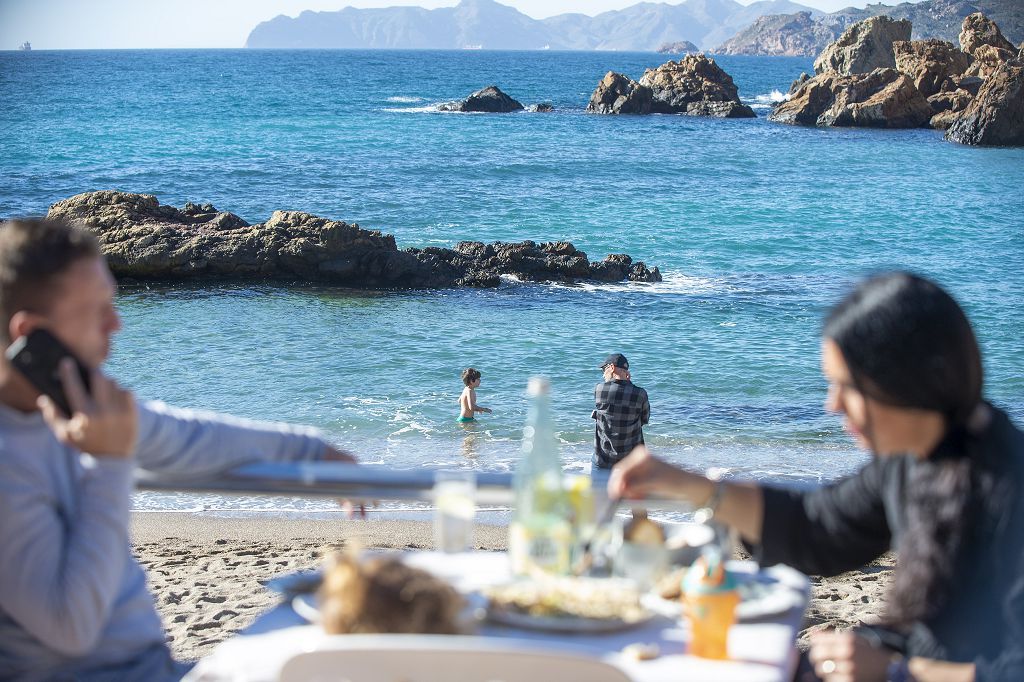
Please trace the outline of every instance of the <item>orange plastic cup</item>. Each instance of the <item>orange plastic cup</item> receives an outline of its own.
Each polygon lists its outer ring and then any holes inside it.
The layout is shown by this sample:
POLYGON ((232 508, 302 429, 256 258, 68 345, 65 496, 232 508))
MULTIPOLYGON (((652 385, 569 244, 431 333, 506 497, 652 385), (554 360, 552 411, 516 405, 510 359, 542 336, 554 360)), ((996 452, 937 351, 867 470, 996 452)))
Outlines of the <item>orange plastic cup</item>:
POLYGON ((723 562, 717 562, 711 567, 702 556, 691 568, 684 582, 683 601, 691 627, 690 654, 705 658, 723 660, 728 658, 727 649, 728 631, 735 622, 736 607, 741 600, 732 577, 725 571, 723 562))

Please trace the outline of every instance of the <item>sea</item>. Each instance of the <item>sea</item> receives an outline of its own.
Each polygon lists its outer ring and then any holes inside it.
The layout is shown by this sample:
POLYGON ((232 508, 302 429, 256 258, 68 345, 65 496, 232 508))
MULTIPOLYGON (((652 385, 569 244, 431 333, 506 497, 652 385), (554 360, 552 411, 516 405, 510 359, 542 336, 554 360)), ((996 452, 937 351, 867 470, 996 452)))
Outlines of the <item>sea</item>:
MULTIPOLYGON (((611 351, 627 354, 635 382, 648 390, 652 407, 646 442, 658 455, 698 471, 717 466, 732 477, 811 486, 853 473, 867 461, 824 408, 825 386, 818 366, 823 315, 859 278, 884 269, 908 268, 934 278, 953 293, 969 313, 984 351, 987 397, 1024 424, 1024 149, 960 147, 933 130, 820 129, 773 124, 765 117, 811 59, 717 56, 759 118, 726 120, 671 116, 600 116, 584 113, 590 94, 608 70, 635 77, 669 59, 656 53, 583 52, 235 50, 0 52, 0 216, 42 215, 53 202, 82 192, 109 189, 155 194, 163 204, 212 203, 255 224, 279 209, 300 210, 393 234, 401 247, 451 246, 460 241, 570 240, 593 259, 623 252, 662 270, 664 282, 566 285, 504 280, 497 289, 357 291, 324 286, 282 287, 266 283, 122 284, 116 303, 124 323, 107 370, 142 398, 243 416, 311 424, 364 462, 396 468, 426 467, 510 471, 518 459, 529 376, 549 376, 564 466, 570 471, 588 471, 593 441, 592 404, 601 360, 611 351), (551 102, 554 113, 440 114, 435 107, 494 83, 525 104, 551 102), (494 410, 469 426, 456 423, 461 370, 472 365, 483 373, 478 402, 494 410)), ((219 514, 315 514, 335 510, 334 503, 296 499, 137 493, 134 509, 219 514)))

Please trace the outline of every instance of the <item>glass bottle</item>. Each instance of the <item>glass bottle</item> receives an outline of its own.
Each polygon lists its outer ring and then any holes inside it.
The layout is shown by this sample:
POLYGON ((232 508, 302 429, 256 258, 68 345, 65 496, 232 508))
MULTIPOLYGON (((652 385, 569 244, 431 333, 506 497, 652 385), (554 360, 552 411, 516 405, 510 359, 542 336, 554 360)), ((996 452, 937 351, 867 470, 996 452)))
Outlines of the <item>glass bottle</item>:
POLYGON ((568 494, 563 485, 563 474, 558 449, 558 443, 550 409, 550 386, 546 378, 535 377, 530 379, 527 390, 531 403, 523 435, 522 452, 514 477, 514 506, 510 528, 509 551, 513 574, 529 575, 538 571, 556 574, 569 573, 573 540, 571 519, 573 513, 568 494))

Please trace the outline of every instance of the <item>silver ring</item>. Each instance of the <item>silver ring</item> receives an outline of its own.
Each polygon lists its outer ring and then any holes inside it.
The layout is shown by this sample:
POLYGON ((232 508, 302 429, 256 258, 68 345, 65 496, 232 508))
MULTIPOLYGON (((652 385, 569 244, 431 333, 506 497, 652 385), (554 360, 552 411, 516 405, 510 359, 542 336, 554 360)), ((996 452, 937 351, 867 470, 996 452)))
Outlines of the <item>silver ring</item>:
POLYGON ((831 674, 835 672, 837 667, 835 661, 831 659, 827 659, 822 662, 821 666, 821 670, 823 674, 827 675, 831 674))

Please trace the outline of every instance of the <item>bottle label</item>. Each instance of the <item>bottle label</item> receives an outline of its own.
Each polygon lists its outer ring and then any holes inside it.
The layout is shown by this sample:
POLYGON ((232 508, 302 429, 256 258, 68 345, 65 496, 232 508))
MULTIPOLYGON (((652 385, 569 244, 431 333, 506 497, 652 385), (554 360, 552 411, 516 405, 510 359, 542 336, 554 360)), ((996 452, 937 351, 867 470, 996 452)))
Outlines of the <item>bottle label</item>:
POLYGON ((571 529, 567 521, 556 518, 536 518, 523 522, 516 522, 510 525, 510 538, 509 547, 513 573, 519 575, 527 575, 536 570, 556 574, 566 574, 570 569, 571 529))

